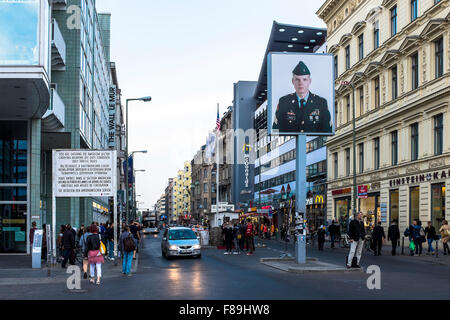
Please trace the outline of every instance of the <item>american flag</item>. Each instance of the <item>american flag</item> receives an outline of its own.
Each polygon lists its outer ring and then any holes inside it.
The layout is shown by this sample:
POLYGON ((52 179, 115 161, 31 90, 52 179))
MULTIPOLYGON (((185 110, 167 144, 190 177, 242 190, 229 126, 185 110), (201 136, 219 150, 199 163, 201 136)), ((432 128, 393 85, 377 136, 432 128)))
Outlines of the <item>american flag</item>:
POLYGON ((219 107, 217 113, 216 127, 216 131, 219 132, 221 127, 220 118, 219 111, 219 107))

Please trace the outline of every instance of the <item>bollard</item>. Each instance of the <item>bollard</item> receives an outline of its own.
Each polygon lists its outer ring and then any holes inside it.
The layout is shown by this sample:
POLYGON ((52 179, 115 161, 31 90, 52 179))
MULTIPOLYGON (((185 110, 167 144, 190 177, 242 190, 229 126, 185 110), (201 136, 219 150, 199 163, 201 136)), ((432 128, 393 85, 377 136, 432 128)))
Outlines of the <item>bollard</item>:
POLYGON ((439 240, 436 240, 435 253, 435 258, 437 261, 438 257, 438 246, 439 240))
POLYGON ((404 239, 406 238, 402 237, 402 248, 401 255, 404 255, 404 239))

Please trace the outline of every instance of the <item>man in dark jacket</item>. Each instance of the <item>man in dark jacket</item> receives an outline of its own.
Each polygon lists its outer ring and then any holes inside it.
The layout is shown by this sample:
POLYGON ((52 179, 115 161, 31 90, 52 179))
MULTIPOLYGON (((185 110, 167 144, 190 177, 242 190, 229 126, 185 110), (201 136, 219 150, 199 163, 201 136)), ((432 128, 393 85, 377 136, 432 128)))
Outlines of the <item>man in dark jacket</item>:
POLYGON ((396 254, 396 249, 398 242, 398 241, 400 238, 400 233, 398 225, 397 220, 393 220, 391 225, 388 230, 388 241, 391 241, 392 245, 392 255, 395 256, 396 254))
POLYGON ((325 237, 326 233, 325 228, 322 224, 319 229, 317 233, 318 235, 318 247, 319 251, 323 251, 323 249, 325 241, 325 237))
POLYGON ((332 222, 330 226, 328 227, 328 231, 330 235, 331 247, 332 248, 334 248, 335 238, 336 240, 338 226, 336 225, 334 220, 332 220, 332 222))
POLYGON ((75 240, 74 231, 70 225, 71 224, 67 225, 66 229, 63 234, 62 241, 63 251, 63 255, 64 259, 62 263, 62 268, 66 268, 67 261, 69 260, 70 264, 73 265, 75 264, 75 261, 72 254, 71 254, 73 249, 75 248, 75 240))
POLYGON ((352 263, 353 258, 356 254, 357 262, 357 267, 360 268, 360 262, 365 236, 365 231, 364 224, 362 220, 362 212, 359 212, 356 217, 356 218, 351 221, 349 225, 349 231, 348 235, 350 239, 350 250, 347 263, 347 268, 352 268, 352 263))
POLYGON ((426 238, 428 243, 428 254, 434 254, 433 243, 433 242, 436 238, 436 231, 431 221, 428 221, 428 225, 425 229, 426 238))
POLYGON ((386 238, 385 234, 384 229, 381 224, 381 221, 379 221, 377 226, 375 226, 372 235, 373 247, 375 256, 379 256, 381 255, 382 241, 386 238))

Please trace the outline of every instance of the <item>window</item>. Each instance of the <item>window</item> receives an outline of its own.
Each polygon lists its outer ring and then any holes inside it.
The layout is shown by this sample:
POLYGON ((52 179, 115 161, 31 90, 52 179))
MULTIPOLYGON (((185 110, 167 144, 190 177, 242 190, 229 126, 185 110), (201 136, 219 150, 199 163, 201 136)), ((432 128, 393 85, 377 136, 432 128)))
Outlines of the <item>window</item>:
POLYGON ((418 88, 419 84, 419 74, 418 57, 418 53, 415 53, 412 57, 411 55, 412 71, 411 69, 412 77, 412 90, 418 88))
POLYGON ((337 179, 338 177, 338 153, 336 153, 338 152, 334 153, 333 158, 334 156, 334 178, 337 179))
POLYGON ((443 150, 443 114, 440 114, 434 117, 434 155, 438 155, 442 154, 443 150))
POLYGON ((350 95, 347 95, 346 100, 346 110, 347 122, 350 122, 350 95))
POLYGON ((378 108, 380 105, 380 88, 379 77, 376 77, 374 80, 374 104, 375 108, 378 108))
POLYGON ((359 172, 362 173, 364 172, 364 143, 361 143, 358 145, 359 149, 359 172))
POLYGON ((398 96, 398 85, 397 70, 397 66, 396 66, 391 69, 392 88, 392 100, 396 99, 398 96))
POLYGON ((360 116, 364 114, 364 93, 363 89, 365 88, 362 87, 360 88, 359 89, 359 104, 360 112, 360 116))
POLYGON ((209 184, 205 183, 203 185, 204 189, 203 187, 203 192, 206 193, 208 192, 208 185, 209 184))
POLYGON ((346 70, 348 70, 350 67, 350 45, 348 45, 345 49, 346 66, 346 70))
POLYGON ((389 191, 390 203, 390 221, 394 221, 395 219, 398 223, 399 217, 399 190, 397 189, 395 190, 391 190, 389 191))
POLYGON ((378 48, 379 46, 379 22, 377 21, 373 24, 374 36, 374 50, 378 48))
POLYGON ((346 156, 346 176, 349 176, 350 174, 350 148, 348 148, 345 150, 346 156))
POLYGON ((441 77, 443 74, 444 66, 443 61, 443 38, 438 39, 440 40, 435 41, 435 78, 441 77))
POLYGON ((203 177, 203 178, 207 178, 208 176, 208 172, 207 168, 204 168, 203 177))
POLYGON ((335 107, 334 122, 335 126, 337 126, 338 116, 338 105, 336 101, 335 103, 335 107))
POLYGON ((397 32, 397 6, 395 6, 390 10, 391 14, 391 36, 394 36, 397 32))
POLYGON ((364 34, 362 34, 358 37, 359 49, 359 60, 362 60, 364 57, 364 34))
POLYGON ((411 21, 415 21, 413 20, 417 19, 418 13, 418 0, 411 0, 411 21))
POLYGON ((334 71, 335 79, 339 78, 338 77, 338 57, 336 54, 334 57, 334 71))
POLYGON ((419 140, 418 123, 415 123, 411 125, 411 160, 413 161, 418 159, 418 146, 419 140))
POLYGON ((374 139, 374 169, 377 170, 380 168, 380 141, 379 137, 378 137, 374 139))
POLYGON ((398 161, 398 131, 393 131, 391 134, 391 147, 392 151, 391 156, 391 161, 392 165, 397 165, 398 161))

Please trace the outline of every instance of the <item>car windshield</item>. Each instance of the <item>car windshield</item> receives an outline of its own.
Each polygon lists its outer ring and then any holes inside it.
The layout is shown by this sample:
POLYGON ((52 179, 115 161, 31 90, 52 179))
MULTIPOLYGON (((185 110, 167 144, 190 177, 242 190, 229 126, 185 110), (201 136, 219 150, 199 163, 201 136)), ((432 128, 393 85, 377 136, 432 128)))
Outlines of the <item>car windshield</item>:
POLYGON ((170 230, 169 233, 169 240, 180 240, 197 239, 196 235, 195 234, 192 230, 188 229, 181 229, 177 230, 170 230))

